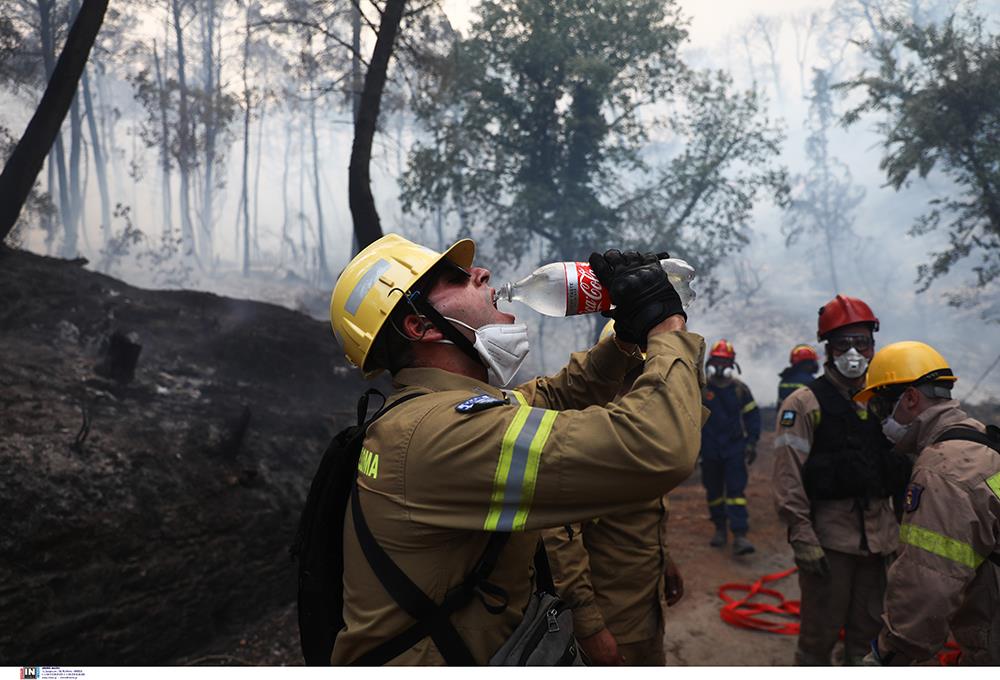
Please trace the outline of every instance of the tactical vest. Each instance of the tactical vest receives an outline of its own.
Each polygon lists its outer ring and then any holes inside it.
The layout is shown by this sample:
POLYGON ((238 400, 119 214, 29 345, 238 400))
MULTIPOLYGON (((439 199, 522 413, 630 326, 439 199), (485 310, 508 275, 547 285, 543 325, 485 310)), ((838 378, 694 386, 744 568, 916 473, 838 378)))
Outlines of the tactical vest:
POLYGON ((892 446, 882 432, 880 422, 874 418, 861 419, 851 402, 839 394, 836 388, 824 375, 808 384, 819 402, 821 413, 820 422, 814 433, 812 448, 802 470, 804 487, 811 500, 829 500, 853 498, 864 500, 903 496, 912 470, 912 462, 905 456, 892 453, 892 446))

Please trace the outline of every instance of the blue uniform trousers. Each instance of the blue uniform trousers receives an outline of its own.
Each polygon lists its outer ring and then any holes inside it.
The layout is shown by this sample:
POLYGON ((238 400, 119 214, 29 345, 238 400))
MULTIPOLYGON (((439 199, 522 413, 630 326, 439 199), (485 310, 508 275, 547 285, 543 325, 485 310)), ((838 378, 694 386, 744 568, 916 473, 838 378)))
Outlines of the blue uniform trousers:
POLYGON ((719 528, 726 528, 727 518, 730 528, 736 535, 748 532, 748 516, 747 501, 744 494, 748 479, 748 474, 743 447, 720 454, 715 452, 703 454, 701 462, 702 481, 705 488, 711 521, 719 528))

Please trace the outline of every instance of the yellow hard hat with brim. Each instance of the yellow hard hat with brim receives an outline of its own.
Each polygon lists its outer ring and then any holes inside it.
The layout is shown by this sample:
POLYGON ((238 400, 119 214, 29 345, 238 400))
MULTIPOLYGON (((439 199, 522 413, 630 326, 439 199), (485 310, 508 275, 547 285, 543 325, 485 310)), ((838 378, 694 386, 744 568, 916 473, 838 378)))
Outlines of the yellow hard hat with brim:
POLYGON ((368 246, 350 261, 338 278, 332 293, 330 307, 330 320, 335 335, 350 362, 361 369, 367 378, 377 375, 382 369, 366 366, 367 357, 374 341, 392 311, 403 299, 403 295, 439 262, 446 259, 465 270, 471 267, 475 253, 475 243, 468 239, 459 240, 442 254, 395 234, 388 234, 368 246))
POLYGON ((873 358, 868 368, 865 388, 854 396, 855 401, 866 405, 877 391, 895 385, 924 384, 934 382, 949 382, 954 383, 957 379, 944 357, 932 347, 924 343, 916 341, 903 341, 888 345, 877 352, 873 358))

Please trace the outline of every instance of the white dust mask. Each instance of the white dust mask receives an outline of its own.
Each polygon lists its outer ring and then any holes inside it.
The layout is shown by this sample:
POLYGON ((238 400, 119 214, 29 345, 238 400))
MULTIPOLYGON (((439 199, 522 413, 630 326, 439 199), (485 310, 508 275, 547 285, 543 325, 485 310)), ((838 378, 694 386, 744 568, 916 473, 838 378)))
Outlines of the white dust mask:
POLYGON ((840 373, 846 377, 851 379, 860 377, 865 374, 868 366, 868 360, 862 355, 852 346, 849 351, 835 358, 833 362, 840 373))
POLYGON ((895 412, 902 399, 902 395, 900 395, 889 417, 882 421, 882 430, 884 435, 894 444, 899 443, 906 434, 911 425, 904 425, 900 423, 894 418, 895 412))
POLYGON ((474 347, 488 369, 488 383, 496 387, 506 387, 511 381, 530 350, 526 324, 488 324, 476 329, 456 319, 444 317, 450 321, 474 332, 475 336, 474 347))

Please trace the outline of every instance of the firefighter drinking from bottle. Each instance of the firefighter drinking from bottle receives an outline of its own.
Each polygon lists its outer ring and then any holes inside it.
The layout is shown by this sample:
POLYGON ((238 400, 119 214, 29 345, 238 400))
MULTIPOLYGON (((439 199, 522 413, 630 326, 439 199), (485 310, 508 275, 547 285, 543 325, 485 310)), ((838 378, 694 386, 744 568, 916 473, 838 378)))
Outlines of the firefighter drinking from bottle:
POLYGON ((509 535, 487 581, 492 597, 474 596, 465 606, 428 620, 422 630, 402 603, 387 591, 352 528, 354 506, 349 507, 344 532, 343 629, 338 632, 332 654, 333 663, 486 664, 518 626, 533 589, 532 562, 541 529, 612 514, 632 503, 659 498, 690 475, 701 443, 700 373, 704 345, 701 337, 687 332, 681 301, 655 256, 613 251, 591 255, 590 266, 615 305, 616 334, 587 351, 572 355, 566 367, 554 376, 507 387, 528 348, 523 326, 495 306, 490 271, 474 265, 475 244, 463 239, 441 254, 391 234, 367 247, 352 260, 338 279, 331 301, 331 322, 349 360, 369 377, 389 369, 395 386, 389 402, 417 394, 389 411, 369 427, 363 448, 379 461, 357 475, 356 500, 374 540, 423 596, 438 606, 464 582, 494 534, 509 535), (612 403, 628 370, 643 367, 630 393, 612 403))

